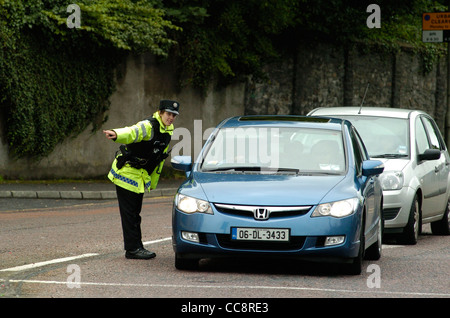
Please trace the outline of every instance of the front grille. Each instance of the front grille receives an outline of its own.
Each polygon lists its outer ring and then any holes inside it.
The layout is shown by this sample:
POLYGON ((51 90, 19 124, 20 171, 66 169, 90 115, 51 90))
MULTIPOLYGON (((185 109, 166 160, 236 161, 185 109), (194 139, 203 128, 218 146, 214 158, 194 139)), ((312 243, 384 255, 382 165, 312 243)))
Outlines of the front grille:
POLYGON ((383 209, 383 216, 384 220, 390 220, 395 219, 398 214, 400 210, 400 208, 389 208, 387 209, 383 209))
POLYGON ((282 217, 293 216, 299 216, 307 214, 310 210, 311 206, 255 206, 235 205, 221 204, 215 203, 214 205, 217 210, 222 213, 250 217, 255 218, 255 211, 258 209, 266 209, 270 212, 268 218, 282 217))
POLYGON ((306 237, 302 236, 291 236, 289 242, 276 242, 254 241, 246 241, 232 240, 230 234, 216 234, 217 241, 221 247, 230 249, 251 250, 279 251, 299 250, 303 247, 306 237))

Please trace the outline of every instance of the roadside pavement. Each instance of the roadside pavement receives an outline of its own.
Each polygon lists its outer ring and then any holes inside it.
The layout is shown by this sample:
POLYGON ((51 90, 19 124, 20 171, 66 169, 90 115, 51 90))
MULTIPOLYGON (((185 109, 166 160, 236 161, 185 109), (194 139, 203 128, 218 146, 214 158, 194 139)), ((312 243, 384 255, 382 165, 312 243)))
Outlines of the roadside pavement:
MULTIPOLYGON (((71 182, 49 181, 4 181, 0 183, 0 198, 16 198, 39 199, 71 199, 108 200, 117 198, 116 194, 115 185, 106 180, 104 181, 77 181, 71 182)), ((172 196, 175 195, 178 188, 184 180, 182 179, 160 179, 156 189, 145 193, 144 197, 172 196)))

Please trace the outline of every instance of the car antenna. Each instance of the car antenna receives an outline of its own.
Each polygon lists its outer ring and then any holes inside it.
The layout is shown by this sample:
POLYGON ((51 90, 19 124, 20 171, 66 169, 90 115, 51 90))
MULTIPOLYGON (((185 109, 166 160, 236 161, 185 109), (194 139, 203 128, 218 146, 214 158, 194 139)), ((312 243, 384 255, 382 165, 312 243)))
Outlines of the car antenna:
POLYGON ((358 114, 361 114, 362 107, 367 93, 367 91, 369 87, 370 83, 368 81, 366 88, 361 104, 359 109, 358 114))

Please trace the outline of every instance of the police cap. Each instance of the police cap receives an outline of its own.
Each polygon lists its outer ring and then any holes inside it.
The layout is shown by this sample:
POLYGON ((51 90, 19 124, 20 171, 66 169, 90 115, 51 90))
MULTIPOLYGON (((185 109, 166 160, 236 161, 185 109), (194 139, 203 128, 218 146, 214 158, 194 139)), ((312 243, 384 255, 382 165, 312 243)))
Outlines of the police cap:
POLYGON ((159 110, 161 110, 173 113, 177 115, 179 114, 179 104, 177 101, 169 100, 162 100, 160 101, 159 110))

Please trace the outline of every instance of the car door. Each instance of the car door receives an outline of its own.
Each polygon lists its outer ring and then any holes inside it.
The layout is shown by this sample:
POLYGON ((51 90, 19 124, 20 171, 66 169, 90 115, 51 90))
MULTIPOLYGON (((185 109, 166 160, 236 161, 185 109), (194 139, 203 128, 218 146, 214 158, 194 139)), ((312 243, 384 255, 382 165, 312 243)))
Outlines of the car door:
POLYGON ((437 172, 436 174, 435 168, 438 164, 437 160, 419 160, 417 155, 423 154, 428 149, 432 149, 429 136, 425 127, 425 123, 422 116, 416 117, 415 126, 415 140, 417 152, 416 155, 417 161, 417 165, 414 170, 414 172, 420 183, 423 198, 422 207, 422 217, 433 216, 437 209, 437 204, 439 200, 439 190, 437 172))
MULTIPOLYGON (((369 176, 366 181, 361 176, 363 191, 363 195, 366 199, 366 213, 365 232, 366 238, 370 236, 370 232, 376 222, 375 205, 374 178, 377 178, 374 176, 369 176)), ((358 175, 362 175, 362 162, 369 159, 367 152, 359 135, 353 127, 351 134, 351 136, 354 152, 356 165, 359 170, 358 175)))
POLYGON ((423 217, 432 216, 437 214, 441 214, 447 203, 447 192, 449 169, 449 160, 445 145, 435 122, 430 118, 423 115, 421 119, 425 127, 431 149, 438 149, 441 151, 441 155, 439 159, 430 161, 430 166, 434 171, 436 183, 435 196, 433 196, 429 211, 424 211, 423 217))

